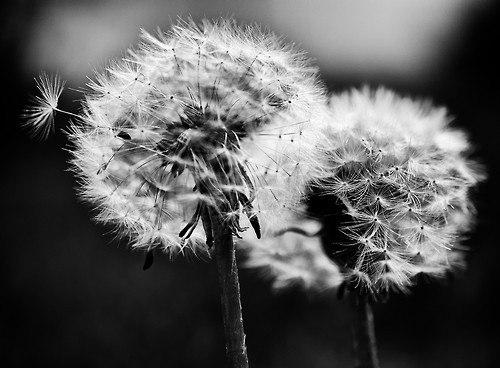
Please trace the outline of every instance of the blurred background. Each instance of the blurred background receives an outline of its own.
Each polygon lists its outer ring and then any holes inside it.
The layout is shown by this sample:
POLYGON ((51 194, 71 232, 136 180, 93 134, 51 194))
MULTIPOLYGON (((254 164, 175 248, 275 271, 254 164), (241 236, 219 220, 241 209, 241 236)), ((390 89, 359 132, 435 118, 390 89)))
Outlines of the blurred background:
MULTIPOLYGON (((242 22, 257 22, 293 40, 315 58, 330 92, 364 85, 384 85, 406 95, 429 98, 436 104, 447 106, 455 119, 454 124, 467 130, 476 149, 474 153, 488 168, 489 180, 475 193, 479 216, 477 229, 469 238, 468 268, 443 282, 419 285, 410 296, 396 295, 375 308, 376 328, 382 368, 451 367, 499 367, 500 325, 498 293, 500 248, 498 240, 499 176, 498 119, 500 60, 496 50, 499 46, 500 2, 491 0, 265 0, 243 1, 211 0, 144 0, 68 1, 44 0, 4 0, 1 5, 2 93, 1 103, 5 141, 1 146, 4 159, 1 185, 3 215, 1 236, 2 310, 0 317, 1 354, 4 367, 166 367, 173 368, 224 367, 225 359, 216 270, 213 264, 192 259, 157 257, 151 270, 142 271, 143 254, 131 251, 111 235, 109 228, 92 223, 89 207, 76 199, 74 178, 67 170, 67 141, 60 131, 43 144, 30 139, 20 127, 18 117, 30 94, 37 93, 33 79, 42 70, 58 73, 73 88, 84 85, 88 74, 136 43, 140 27, 153 32, 159 27, 166 30, 177 17, 191 15, 196 20, 230 14, 242 22)), ((266 282, 245 269, 240 274, 244 318, 251 368, 352 367, 349 316, 345 301, 336 300, 335 295, 305 296, 297 289, 274 295, 266 282)), ((79 93, 67 89, 60 103, 65 110, 77 111, 79 93)), ((58 114, 59 128, 68 122, 66 117, 58 114)))

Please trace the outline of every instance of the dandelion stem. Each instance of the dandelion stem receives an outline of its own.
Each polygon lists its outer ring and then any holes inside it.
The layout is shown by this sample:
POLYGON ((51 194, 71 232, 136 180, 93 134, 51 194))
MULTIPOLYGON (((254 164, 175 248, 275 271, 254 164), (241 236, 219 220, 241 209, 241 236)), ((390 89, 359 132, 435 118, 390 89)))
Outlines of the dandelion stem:
POLYGON ((380 368, 379 364, 377 350, 374 326, 374 319, 371 305, 367 298, 354 291, 350 291, 350 305, 352 313, 352 333, 353 341, 354 363, 354 368, 380 368))
POLYGON ((212 226, 212 231, 214 239, 215 257, 218 270, 224 330, 226 345, 226 354, 230 368, 247 368, 249 366, 246 347, 241 305, 238 271, 235 256, 235 250, 232 235, 230 228, 224 225, 220 214, 210 209, 210 215, 212 226))

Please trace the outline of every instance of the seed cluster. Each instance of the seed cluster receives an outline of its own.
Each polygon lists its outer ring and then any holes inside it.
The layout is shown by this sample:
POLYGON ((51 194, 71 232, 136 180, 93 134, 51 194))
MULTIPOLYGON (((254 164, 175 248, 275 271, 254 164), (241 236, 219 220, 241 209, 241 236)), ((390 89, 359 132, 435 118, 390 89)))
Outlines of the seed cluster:
POLYGON ((292 207, 303 190, 306 166, 299 164, 310 155, 318 131, 311 126, 318 124, 326 110, 324 94, 316 79, 316 70, 311 67, 303 54, 284 44, 273 34, 263 32, 256 27, 240 28, 227 19, 212 23, 205 21, 200 27, 191 22, 180 22, 168 33, 154 37, 144 31, 139 49, 130 52, 128 57, 115 63, 90 83, 80 123, 73 125, 70 139, 75 144, 73 166, 82 183, 81 196, 98 205, 97 219, 115 224, 133 240, 133 246, 149 249, 157 247, 170 252, 176 252, 186 247, 205 250, 212 243, 209 213, 213 211, 221 215, 236 237, 245 229, 241 222, 246 218, 259 237, 269 218, 285 221, 286 217, 278 214, 280 210, 292 207))
POLYGON ((341 267, 349 284, 377 291, 392 289, 404 289, 412 283, 414 276, 420 273, 439 276, 462 261, 458 243, 462 234, 470 227, 472 207, 468 191, 480 178, 473 163, 464 156, 468 144, 461 132, 447 127, 449 119, 444 109, 433 108, 422 103, 399 97, 383 88, 376 91, 366 89, 332 97, 331 102, 331 122, 326 143, 322 148, 326 163, 323 173, 313 187, 310 198, 310 211, 312 215, 320 215, 324 225, 323 242, 327 255, 341 267))
POLYGON ((342 285, 361 290, 376 298, 390 290, 407 291, 420 273, 437 278, 463 263, 463 247, 459 244, 473 223, 474 211, 469 191, 482 177, 480 167, 467 157, 469 145, 462 131, 450 127, 446 109, 432 107, 427 103, 401 97, 386 89, 372 90, 365 88, 331 96, 330 102, 329 124, 324 127, 324 138, 318 142, 316 154, 316 169, 312 173, 304 201, 308 207, 306 213, 297 215, 288 228, 277 232, 275 236, 258 241, 249 238, 242 245, 246 252, 245 266, 263 270, 278 289, 297 283, 310 290, 336 289, 342 285), (318 222, 319 231, 308 230, 312 221, 318 222))

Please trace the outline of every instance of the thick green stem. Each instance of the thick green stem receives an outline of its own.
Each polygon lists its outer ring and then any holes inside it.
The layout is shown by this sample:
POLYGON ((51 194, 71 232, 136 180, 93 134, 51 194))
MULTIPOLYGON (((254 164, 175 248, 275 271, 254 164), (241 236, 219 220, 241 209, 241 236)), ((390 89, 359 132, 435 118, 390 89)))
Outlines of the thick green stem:
POLYGON ((354 359, 354 368, 379 368, 374 326, 374 321, 372 309, 370 302, 365 297, 360 295, 354 291, 350 291, 350 304, 352 312, 352 328, 354 359))
POLYGON ((228 226, 225 226, 220 215, 212 210, 210 215, 215 251, 215 259, 218 270, 224 330, 226 345, 226 353, 230 368, 249 368, 243 323, 241 304, 239 283, 234 244, 231 232, 228 226))

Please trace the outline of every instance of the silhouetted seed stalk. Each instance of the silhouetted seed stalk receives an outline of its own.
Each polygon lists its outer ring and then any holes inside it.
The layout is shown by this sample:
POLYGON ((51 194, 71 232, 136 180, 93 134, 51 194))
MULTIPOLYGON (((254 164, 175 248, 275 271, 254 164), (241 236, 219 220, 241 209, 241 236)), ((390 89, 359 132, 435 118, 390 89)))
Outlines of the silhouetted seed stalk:
POLYGON ((215 259, 218 270, 224 331, 226 338, 226 351, 228 358, 230 367, 249 367, 243 322, 238 271, 235 255, 235 248, 232 235, 227 226, 224 225, 222 217, 216 213, 211 213, 211 220, 214 237, 214 247, 215 259))
POLYGON ((362 296, 355 292, 349 292, 349 301, 351 312, 351 325, 353 346, 354 366, 356 368, 379 368, 378 351, 376 342, 374 318, 371 303, 366 296, 362 296))

